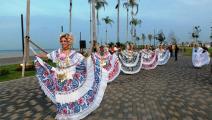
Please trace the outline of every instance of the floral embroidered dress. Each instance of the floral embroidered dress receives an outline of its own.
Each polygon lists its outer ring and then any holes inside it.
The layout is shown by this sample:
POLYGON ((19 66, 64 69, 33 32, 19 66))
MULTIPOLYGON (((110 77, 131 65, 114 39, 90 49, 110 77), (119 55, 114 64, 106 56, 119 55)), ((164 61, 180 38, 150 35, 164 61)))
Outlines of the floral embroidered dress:
POLYGON ((92 54, 96 57, 94 58, 97 59, 101 61, 101 65, 103 68, 104 69, 108 72, 109 75, 108 82, 113 82, 111 81, 115 80, 116 76, 117 78, 121 70, 121 66, 119 62, 119 60, 116 54, 115 53, 111 55, 110 52, 106 51, 108 52, 103 52, 103 54, 98 53, 98 52, 92 54))
POLYGON ((141 52, 143 61, 142 65, 142 69, 148 70, 153 69, 155 69, 158 64, 158 52, 157 51, 153 51, 145 49, 141 50, 141 52))
POLYGON ((206 51, 207 52, 203 52, 203 49, 200 47, 196 47, 198 48, 193 48, 192 51, 192 63, 194 67, 202 67, 202 66, 210 64, 210 54, 206 51))
POLYGON ((133 51, 129 50, 125 50, 121 52, 120 52, 118 56, 119 58, 119 60, 121 64, 121 70, 126 74, 134 74, 139 72, 141 68, 143 62, 141 58, 142 58, 140 53, 138 52, 133 51))
POLYGON ((170 53, 168 49, 165 50, 163 49, 160 50, 159 48, 155 50, 158 52, 158 65, 165 65, 168 61, 170 57, 170 53))
POLYGON ((45 93, 55 104, 57 108, 57 112, 56 119, 63 120, 76 120, 81 119, 85 117, 97 108, 102 100, 107 84, 108 73, 107 75, 106 72, 102 72, 102 68, 100 66, 100 61, 93 58, 93 56, 89 57, 86 59, 80 54, 72 50, 70 54, 67 56, 62 53, 60 49, 52 52, 47 55, 49 59, 56 63, 57 67, 53 67, 46 63, 38 57, 35 57, 35 65, 37 73, 37 77, 40 85, 42 89, 45 93))

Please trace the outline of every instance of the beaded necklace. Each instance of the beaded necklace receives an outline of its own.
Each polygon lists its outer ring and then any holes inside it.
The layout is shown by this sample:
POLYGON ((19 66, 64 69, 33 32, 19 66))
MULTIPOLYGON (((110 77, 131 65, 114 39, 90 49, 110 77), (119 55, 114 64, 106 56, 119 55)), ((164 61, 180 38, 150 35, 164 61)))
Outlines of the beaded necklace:
POLYGON ((59 67, 57 75, 59 81, 60 80, 62 83, 66 78, 67 80, 67 70, 65 69, 66 67, 71 65, 69 56, 70 52, 66 52, 60 51, 59 54, 59 58, 57 60, 58 67, 59 67))

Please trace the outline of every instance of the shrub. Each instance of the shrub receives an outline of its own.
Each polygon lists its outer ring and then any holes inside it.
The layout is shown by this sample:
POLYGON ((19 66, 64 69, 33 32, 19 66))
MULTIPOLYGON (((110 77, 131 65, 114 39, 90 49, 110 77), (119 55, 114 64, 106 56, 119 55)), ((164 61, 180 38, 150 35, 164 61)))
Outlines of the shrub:
MULTIPOLYGON (((25 66, 25 68, 26 71, 31 71, 35 70, 35 68, 33 64, 32 64, 25 66)), ((18 67, 17 65, 16 71, 22 71, 22 66, 20 64, 18 67)))
POLYGON ((0 76, 3 76, 9 74, 9 70, 5 69, 0 69, 0 76))

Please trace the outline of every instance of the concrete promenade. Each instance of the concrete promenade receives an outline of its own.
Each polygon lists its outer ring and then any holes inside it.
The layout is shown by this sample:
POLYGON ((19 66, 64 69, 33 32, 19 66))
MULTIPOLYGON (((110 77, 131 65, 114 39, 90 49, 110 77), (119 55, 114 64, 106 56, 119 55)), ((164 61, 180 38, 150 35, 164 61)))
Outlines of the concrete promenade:
MULTIPOLYGON (((192 68, 191 57, 185 57, 179 56, 179 60, 175 62, 172 57, 167 64, 163 66, 159 66, 153 70, 141 70, 138 74, 130 75, 121 74, 114 82, 108 84, 101 106, 83 120, 212 120, 212 85, 208 81, 212 78, 209 65, 199 69, 192 68)), ((44 94, 41 90, 35 77, 26 78, 0 83, 0 120, 31 120, 33 119, 38 120, 42 119, 53 120, 56 114, 55 106, 51 102, 44 94)))

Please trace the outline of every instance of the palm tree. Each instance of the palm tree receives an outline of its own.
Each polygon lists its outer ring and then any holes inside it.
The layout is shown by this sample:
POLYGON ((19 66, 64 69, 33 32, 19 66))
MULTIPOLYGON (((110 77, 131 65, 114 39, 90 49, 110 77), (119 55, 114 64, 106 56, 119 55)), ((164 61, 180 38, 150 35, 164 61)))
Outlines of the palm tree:
MULTIPOLYGON (((97 27, 98 25, 97 30, 98 33, 96 33, 99 34, 99 28, 100 24, 99 17, 99 10, 103 7, 105 10, 105 5, 107 5, 107 2, 104 0, 96 0, 96 5, 95 6, 97 13, 96 18, 97 16, 97 27)), ((98 39, 98 35, 97 35, 97 39, 98 39)))
POLYGON ((120 0, 118 0, 118 2, 115 8, 117 9, 117 42, 119 42, 119 22, 120 24, 119 19, 120 11, 119 13, 120 8, 119 4, 120 6, 120 0))
POLYGON ((143 41, 143 45, 144 47, 144 42, 146 38, 145 34, 143 33, 142 32, 141 39, 143 41))
POLYGON ((153 35, 152 34, 148 34, 148 38, 150 42, 150 47, 151 45, 151 41, 153 37, 153 35))
POLYGON ((26 34, 24 44, 24 53, 23 60, 22 73, 22 77, 24 77, 25 68, 28 63, 29 65, 29 47, 30 35, 29 37, 30 29, 30 0, 27 0, 27 5, 26 20, 26 34))
POLYGON ((101 19, 105 22, 106 26, 106 39, 105 39, 108 44, 109 42, 107 36, 107 25, 110 24, 111 26, 114 21, 113 20, 109 18, 109 16, 106 17, 101 19))
POLYGON ((140 39, 137 35, 135 38, 135 39, 137 42, 137 47, 139 50, 139 43, 140 39))
POLYGON ((166 38, 163 32, 161 31, 156 38, 160 43, 161 45, 162 43, 166 38))
POLYGON ((131 15, 133 19, 133 16, 137 14, 138 12, 138 6, 139 6, 137 2, 135 1, 137 0, 131 0, 127 1, 129 2, 129 7, 131 7, 131 15), (136 6, 136 12, 133 11, 136 6))
MULTIPOLYGON (((89 20, 90 24, 90 38, 89 43, 91 43, 92 39, 92 26, 91 28, 92 24, 92 17, 91 19, 92 15, 92 3, 90 2, 90 22, 89 20)), ((87 1, 89 2, 89 1, 91 0, 87 1)))
MULTIPOLYGON (((92 36, 93 40, 91 42, 90 52, 91 52, 94 45, 95 44, 97 43, 96 30, 96 13, 95 9, 97 4, 97 2, 105 2, 105 0, 89 0, 87 1, 91 4, 92 10, 92 29, 93 35, 92 36)), ((103 3, 98 3, 101 4, 103 3)))
POLYGON ((92 40, 89 42, 91 42, 90 51, 89 50, 90 53, 88 54, 91 54, 93 47, 97 40, 96 37, 96 18, 95 14, 96 14, 95 8, 96 0, 88 0, 88 1, 91 5, 91 9, 92 13, 91 11, 92 15, 92 20, 89 21, 92 21, 92 40))
POLYGON ((168 36, 168 39, 171 44, 176 44, 177 42, 177 38, 174 32, 172 31, 171 31, 168 36))
POLYGON ((200 26, 195 26, 193 29, 192 37, 195 39, 195 43, 197 43, 197 39, 199 38, 199 34, 201 31, 200 26))
MULTIPOLYGON (((131 18, 132 16, 131 20, 133 20, 135 15, 137 15, 138 11, 138 2, 137 4, 136 0, 131 0, 127 1, 129 2, 129 7, 131 7, 131 18), (135 10, 137 11, 134 11, 134 9, 135 7, 136 9, 135 10)), ((134 29, 132 25, 131 27, 131 35, 132 35, 133 29, 134 29)), ((132 36, 130 37, 132 38, 132 36)))
POLYGON ((143 22, 139 19, 133 18, 130 22, 130 24, 132 27, 133 28, 131 32, 131 37, 133 41, 133 37, 136 37, 136 26, 141 24, 143 22))
POLYGON ((70 14, 70 19, 69 28, 69 32, 72 32, 72 28, 71 30, 72 26, 72 0, 70 0, 70 12, 69 10, 70 14))
POLYGON ((129 16, 129 6, 130 6, 129 2, 125 2, 124 4, 123 2, 123 6, 127 11, 127 18, 126 31, 126 41, 128 41, 128 30, 129 16))

